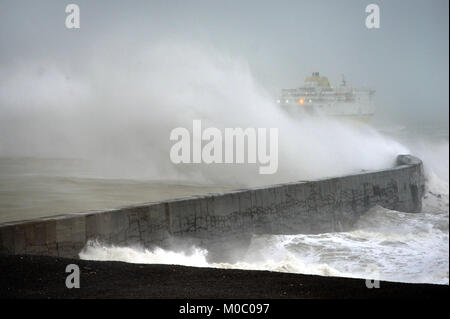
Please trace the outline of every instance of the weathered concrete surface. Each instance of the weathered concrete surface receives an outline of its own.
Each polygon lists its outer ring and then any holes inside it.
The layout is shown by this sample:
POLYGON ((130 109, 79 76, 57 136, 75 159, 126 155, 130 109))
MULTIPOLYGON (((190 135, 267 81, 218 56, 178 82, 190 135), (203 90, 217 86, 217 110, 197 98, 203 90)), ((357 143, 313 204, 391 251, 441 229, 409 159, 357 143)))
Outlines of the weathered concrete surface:
POLYGON ((227 243, 226 239, 244 240, 252 234, 261 233, 283 234, 298 233, 315 233, 345 230, 352 226, 359 216, 375 205, 406 212, 420 212, 424 187, 423 163, 418 159, 408 155, 400 155, 397 159, 397 166, 385 170, 366 172, 340 177, 310 181, 295 182, 264 187, 144 204, 103 211, 94 211, 25 221, 0 224, 0 252, 12 254, 35 254, 75 258, 88 240, 97 239, 101 242, 118 245, 140 244, 148 247, 156 244, 160 244, 169 238, 194 238, 202 242, 218 242, 227 243))

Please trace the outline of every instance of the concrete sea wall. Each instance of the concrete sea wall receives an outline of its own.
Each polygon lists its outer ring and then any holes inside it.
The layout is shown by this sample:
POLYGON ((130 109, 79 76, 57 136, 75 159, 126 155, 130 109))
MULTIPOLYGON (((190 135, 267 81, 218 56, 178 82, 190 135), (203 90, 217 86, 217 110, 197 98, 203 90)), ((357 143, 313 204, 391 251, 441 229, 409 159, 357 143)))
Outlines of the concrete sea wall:
POLYGON ((162 244, 171 238, 194 239, 200 242, 225 243, 232 239, 246 238, 252 234, 278 234, 315 233, 346 230, 357 221, 359 216, 375 205, 380 205, 386 208, 413 213, 421 211, 424 183, 423 165, 420 160, 408 155, 398 155, 396 167, 383 170, 365 172, 339 177, 308 181, 302 181, 234 191, 225 193, 204 195, 125 207, 101 211, 91 211, 18 222, 0 224, 0 253, 17 254, 32 254, 68 257, 76 257, 88 240, 97 238, 100 242, 117 245, 131 245, 138 244, 148 247, 162 244))

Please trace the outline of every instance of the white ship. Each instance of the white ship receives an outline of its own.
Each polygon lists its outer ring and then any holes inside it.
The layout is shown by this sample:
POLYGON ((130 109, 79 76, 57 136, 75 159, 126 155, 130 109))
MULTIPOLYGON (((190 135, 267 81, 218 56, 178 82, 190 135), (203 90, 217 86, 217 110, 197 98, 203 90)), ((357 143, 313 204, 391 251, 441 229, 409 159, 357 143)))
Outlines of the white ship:
POLYGON ((303 112, 312 115, 319 115, 341 117, 348 117, 367 121, 375 114, 375 107, 373 99, 375 91, 371 89, 358 89, 348 86, 343 77, 342 82, 338 87, 331 87, 327 77, 321 77, 318 72, 314 72, 311 77, 306 78, 304 86, 291 89, 282 89, 281 94, 277 100, 277 103, 290 112, 303 112))

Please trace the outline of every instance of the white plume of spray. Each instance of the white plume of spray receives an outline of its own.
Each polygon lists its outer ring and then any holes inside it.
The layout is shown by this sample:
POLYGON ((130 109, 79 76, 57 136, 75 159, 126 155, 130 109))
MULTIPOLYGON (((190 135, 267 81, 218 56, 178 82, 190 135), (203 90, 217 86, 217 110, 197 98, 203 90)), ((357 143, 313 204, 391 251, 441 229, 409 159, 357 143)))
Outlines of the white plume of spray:
POLYGON ((0 99, 2 116, 1 134, 8 132, 8 139, 0 140, 0 155, 16 155, 50 157, 87 158, 97 163, 96 174, 107 177, 171 180, 223 185, 254 185, 338 175, 361 170, 385 168, 394 164, 396 155, 409 152, 406 147, 384 137, 367 125, 351 125, 324 118, 293 118, 286 114, 255 81, 246 63, 238 58, 227 56, 199 44, 161 42, 151 46, 125 51, 112 47, 99 51, 79 70, 72 70, 69 65, 37 61, 1 79, 0 99), (193 119, 200 119, 204 127, 216 127, 222 130, 227 127, 255 128, 262 127, 279 129, 279 171, 269 176, 258 175, 257 165, 192 164, 174 165, 169 158, 170 147, 169 134, 176 126, 191 129, 193 119))

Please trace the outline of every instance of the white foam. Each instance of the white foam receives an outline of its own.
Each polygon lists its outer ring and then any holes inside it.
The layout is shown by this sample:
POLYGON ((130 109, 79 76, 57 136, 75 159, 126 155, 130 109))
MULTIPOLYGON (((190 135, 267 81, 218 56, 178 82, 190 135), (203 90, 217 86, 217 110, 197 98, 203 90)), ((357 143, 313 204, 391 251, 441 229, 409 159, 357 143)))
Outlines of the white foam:
POLYGON ((354 231, 311 235, 259 235, 253 237, 244 257, 234 263, 217 263, 208 260, 208 251, 194 246, 186 252, 178 252, 157 248, 151 251, 136 247, 106 247, 98 243, 89 243, 80 255, 81 259, 106 260, 115 260, 138 263, 152 263, 175 264, 204 267, 263 270, 330 276, 335 276, 376 279, 401 282, 422 283, 449 284, 449 183, 441 179, 432 171, 428 171, 425 197, 423 201, 423 212, 417 214, 393 211, 378 206, 367 212, 358 222, 354 231))
POLYGON ((253 237, 246 255, 237 263, 216 263, 207 261, 208 254, 206 250, 192 246, 190 254, 175 252, 158 248, 152 251, 139 248, 105 247, 97 243, 89 245, 80 255, 81 259, 104 260, 116 260, 137 263, 157 263, 233 269, 242 269, 265 270, 329 276, 336 276, 360 278, 373 278, 375 272, 380 280, 404 282, 449 284, 449 259, 448 212, 439 214, 428 212, 417 214, 402 213, 385 209, 381 207, 376 207, 368 212, 359 222, 356 230, 351 232, 327 233, 316 235, 259 235, 253 237))
POLYGON ((130 247, 105 246, 96 241, 89 241, 80 253, 79 255, 81 259, 91 260, 106 261, 110 260, 115 261, 120 261, 132 263, 168 264, 173 264, 191 266, 204 267, 208 266, 206 259, 207 251, 196 247, 191 247, 191 253, 170 251, 158 247, 152 250, 145 249, 138 246, 130 247))

